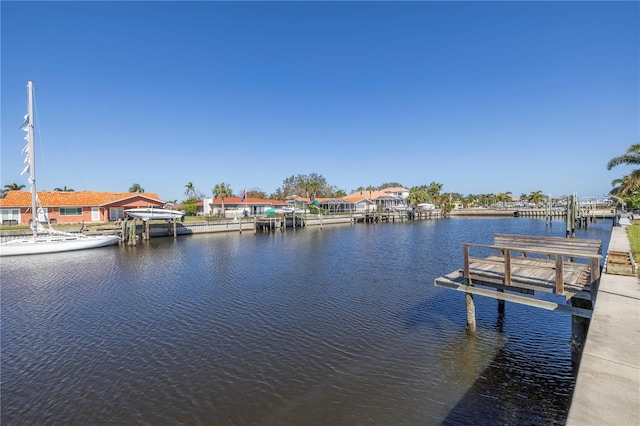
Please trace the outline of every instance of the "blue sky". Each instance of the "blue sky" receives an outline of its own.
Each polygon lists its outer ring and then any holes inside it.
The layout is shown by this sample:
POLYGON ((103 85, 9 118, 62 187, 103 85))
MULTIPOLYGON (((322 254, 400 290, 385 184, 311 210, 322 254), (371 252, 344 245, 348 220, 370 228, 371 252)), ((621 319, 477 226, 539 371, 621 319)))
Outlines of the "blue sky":
POLYGON ((468 194, 511 192, 515 195, 537 191, 556 196, 573 194, 600 197, 611 189, 611 181, 632 171, 623 165, 607 171, 606 162, 640 140, 639 111, 640 3, 634 2, 21 2, 1 1, 1 184, 22 183, 22 117, 26 112, 26 81, 34 80, 37 106, 37 182, 39 190, 66 186, 76 190, 125 191, 135 183, 167 200, 183 200, 187 181, 209 197, 215 184, 226 181, 237 194, 244 188, 273 192, 291 175, 317 173, 348 193, 358 187, 397 181, 407 187, 439 182, 445 192, 468 194))

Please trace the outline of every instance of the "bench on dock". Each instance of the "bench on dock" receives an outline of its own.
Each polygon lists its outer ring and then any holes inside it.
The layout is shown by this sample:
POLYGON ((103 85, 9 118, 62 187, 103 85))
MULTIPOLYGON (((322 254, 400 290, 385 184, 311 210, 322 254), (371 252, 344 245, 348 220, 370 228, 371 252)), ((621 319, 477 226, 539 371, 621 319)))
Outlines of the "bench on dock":
POLYGON ((491 286, 503 286, 508 289, 518 291, 518 289, 535 290, 565 295, 567 299, 575 296, 581 298, 594 300, 596 288, 600 278, 601 241, 584 239, 496 234, 492 245, 463 243, 464 261, 462 277, 469 281, 491 286), (488 248, 491 254, 485 258, 473 257, 469 254, 472 248, 488 248))
POLYGON ((602 243, 598 240, 501 234, 495 234, 493 244, 483 244, 463 243, 464 264, 462 268, 435 280, 435 285, 443 287, 555 310, 566 311, 588 317, 591 312, 581 309, 565 307, 561 304, 542 301, 529 296, 538 291, 562 295, 569 299, 595 300, 600 277, 600 267, 602 243), (478 289, 476 285, 490 288, 501 292, 478 289), (527 296, 507 295, 503 291, 523 294, 527 296), (483 255, 475 254, 482 251, 483 255))
POLYGON ((531 249, 536 248, 542 250, 552 250, 557 249, 563 251, 573 251, 585 254, 601 254, 602 244, 601 240, 542 236, 519 235, 503 234, 498 233, 494 235, 494 245, 503 246, 507 246, 514 249, 520 247, 531 249))

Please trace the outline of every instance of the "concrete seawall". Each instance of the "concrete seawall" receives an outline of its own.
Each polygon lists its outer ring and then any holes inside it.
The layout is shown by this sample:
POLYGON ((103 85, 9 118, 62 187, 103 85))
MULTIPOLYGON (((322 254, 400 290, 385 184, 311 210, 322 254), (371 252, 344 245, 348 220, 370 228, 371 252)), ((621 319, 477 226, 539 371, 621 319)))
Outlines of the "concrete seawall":
MULTIPOLYGON (((574 392, 566 425, 571 426, 598 425, 640 425, 640 280, 635 276, 616 275, 605 272, 601 278, 598 294, 579 368, 574 392)), ((631 248, 625 227, 613 227, 608 253, 613 251, 630 252, 631 248)))

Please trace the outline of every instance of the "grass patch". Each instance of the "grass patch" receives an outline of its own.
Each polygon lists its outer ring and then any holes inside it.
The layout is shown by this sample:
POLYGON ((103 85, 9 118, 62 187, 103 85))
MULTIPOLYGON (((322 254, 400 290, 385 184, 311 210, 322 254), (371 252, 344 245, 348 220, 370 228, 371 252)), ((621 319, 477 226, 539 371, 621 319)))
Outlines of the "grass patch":
POLYGON ((632 252, 636 263, 639 263, 640 257, 640 222, 634 221, 631 226, 626 227, 628 236, 630 243, 632 252))

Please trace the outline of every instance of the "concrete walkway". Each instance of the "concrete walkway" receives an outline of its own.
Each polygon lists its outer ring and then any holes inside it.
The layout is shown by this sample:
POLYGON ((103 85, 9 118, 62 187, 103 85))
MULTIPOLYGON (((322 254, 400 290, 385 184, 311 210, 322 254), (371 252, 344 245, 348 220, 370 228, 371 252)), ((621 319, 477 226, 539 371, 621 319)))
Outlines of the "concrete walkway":
MULTIPOLYGON (((637 277, 616 275, 603 273, 593 314, 580 364, 574 392, 566 424, 570 426, 599 425, 614 425, 619 426, 640 425, 640 281, 637 277)), ((609 250, 630 252, 630 246, 625 227, 613 227, 609 250)))

